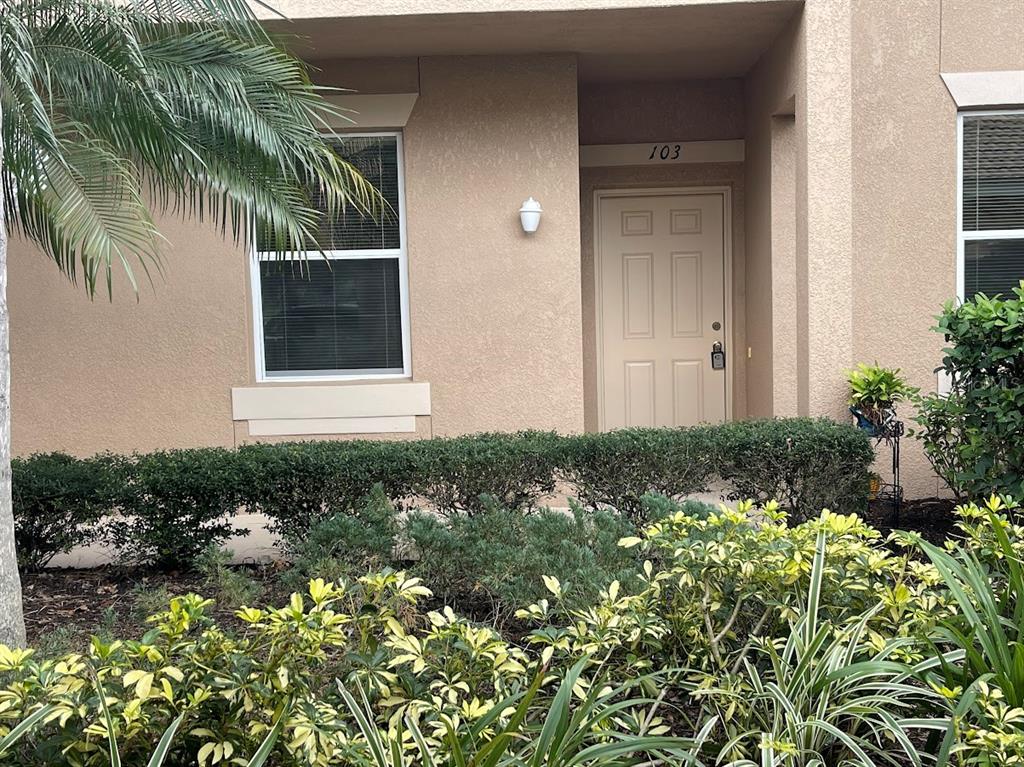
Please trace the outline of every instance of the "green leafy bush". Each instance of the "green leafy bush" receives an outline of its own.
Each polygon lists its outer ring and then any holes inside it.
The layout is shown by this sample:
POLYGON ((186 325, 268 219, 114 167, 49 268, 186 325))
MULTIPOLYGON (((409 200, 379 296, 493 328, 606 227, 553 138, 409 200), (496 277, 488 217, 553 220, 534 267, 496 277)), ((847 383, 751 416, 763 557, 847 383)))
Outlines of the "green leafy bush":
POLYGON ((237 454, 247 478, 246 506, 271 518, 271 530, 293 540, 303 537, 315 521, 331 516, 351 513, 376 485, 397 507, 419 501, 444 514, 475 513, 483 508, 485 495, 512 509, 528 506, 554 490, 554 472, 560 458, 560 439, 554 434, 527 432, 512 434, 482 434, 465 437, 411 441, 385 441, 315 442, 247 445, 239 448, 237 454))
POLYGON ((725 746, 721 756, 747 762, 750 754, 760 752, 764 764, 783 764, 793 767, 815 767, 832 764, 869 766, 888 762, 921 764, 921 754, 907 731, 947 730, 949 721, 938 717, 909 721, 910 716, 940 706, 942 699, 936 691, 913 682, 915 670, 896 659, 901 642, 885 642, 880 648, 871 639, 870 622, 882 607, 880 603, 836 626, 825 618, 822 601, 826 577, 826 529, 818 531, 808 590, 781 641, 754 639, 750 644, 756 654, 743 664, 740 674, 727 678, 724 686, 711 679, 697 691, 715 725, 721 726, 725 746))
POLYGON ((99 536, 98 521, 115 507, 117 493, 123 484, 123 461, 116 456, 100 455, 93 458, 81 459, 61 453, 50 453, 12 459, 13 504, 15 511, 15 533, 19 567, 26 570, 40 570, 57 554, 66 553, 76 546, 94 542, 99 536))
MULTIPOLYGON (((520 614, 536 626, 520 643, 507 640, 496 628, 466 620, 447 607, 423 614, 420 607, 433 596, 418 577, 393 569, 332 583, 314 579, 281 608, 241 608, 231 630, 207 618, 208 601, 194 595, 174 598, 143 637, 128 641, 93 641, 87 652, 40 660, 31 652, 0 647, 0 762, 25 766, 107 767, 113 747, 126 764, 142 764, 163 747, 167 765, 244 763, 250 755, 264 754, 267 763, 287 767, 351 764, 378 767, 450 767, 461 764, 621 767, 657 764, 805 767, 899 764, 1010 765, 1024 756, 1020 643, 1023 529, 1008 518, 1013 509, 999 501, 959 509, 964 543, 924 548, 908 533, 885 540, 856 516, 831 513, 791 526, 776 504, 715 509, 653 497, 643 500, 659 521, 617 542, 636 575, 607 583, 591 600, 576 592, 555 535, 572 535, 573 517, 505 513, 502 519, 537 520, 558 571, 540 574, 545 594, 520 614)), ((494 508, 433 521, 449 529, 455 520, 485 527, 494 508)), ((608 512, 578 509, 577 515, 607 514, 619 526, 626 521, 608 512)))
MULTIPOLYGON (((984 507, 973 504, 960 507, 958 527, 964 538, 964 545, 948 551, 923 542, 924 551, 943 577, 959 610, 942 620, 935 633, 936 643, 964 652, 962 664, 943 664, 936 689, 959 692, 959 717, 967 723, 956 733, 970 764, 1014 764, 1024 761, 1024 563, 1024 528, 1009 520, 1017 505, 993 496, 984 507)), ((952 736, 946 746, 951 749, 952 736)))
POLYGON ((234 454, 240 465, 240 472, 245 478, 244 504, 251 511, 263 513, 270 519, 270 530, 292 541, 302 538, 314 523, 339 514, 350 514, 377 484, 391 500, 403 499, 408 493, 411 470, 406 442, 386 441, 312 441, 300 443, 252 444, 240 446, 234 454))
MULTIPOLYGON (((578 497, 587 508, 607 507, 639 525, 650 520, 644 496, 651 493, 678 498, 722 484, 732 498, 778 499, 798 519, 826 506, 838 510, 861 509, 867 501, 867 472, 873 457, 867 437, 852 427, 823 420, 782 419, 725 424, 688 429, 640 429, 565 437, 549 433, 488 434, 415 441, 325 441, 166 451, 122 458, 58 459, 69 482, 56 496, 49 490, 57 464, 38 457, 20 462, 15 478, 15 515, 25 531, 48 525, 58 502, 64 519, 82 514, 81 529, 88 530, 99 508, 118 510, 106 528, 105 539, 119 548, 125 561, 170 569, 188 567, 199 552, 236 534, 231 517, 242 509, 267 515, 269 529, 294 544, 309 534, 313 526, 329 518, 358 516, 360 504, 375 486, 399 511, 422 505, 447 517, 473 516, 498 506, 514 512, 535 508, 556 491, 578 497), (110 488, 111 501, 97 501, 97 488, 110 488)), ((65 524, 38 533, 40 539, 75 529, 65 524)))
MULTIPOLYGON (((358 764, 367 758, 366 744, 353 739, 356 730, 335 684, 358 685, 369 691, 378 723, 411 711, 431 738, 450 721, 461 731, 487 713, 478 703, 489 696, 499 700, 522 693, 531 680, 528 656, 487 627, 475 627, 449 611, 420 616, 416 604, 431 592, 402 572, 387 571, 340 583, 311 582, 305 595, 296 592, 285 607, 274 609, 243 608, 237 612, 242 629, 229 632, 205 616, 211 602, 194 595, 173 598, 167 610, 151 617, 153 628, 137 641, 93 641, 86 654, 72 654, 53 660, 36 660, 31 652, 0 647, 0 740, 16 725, 41 710, 48 712, 4 757, 6 763, 29 767, 108 767, 107 735, 117 742, 124 765, 142 765, 162 735, 181 717, 166 763, 174 765, 232 763, 232 755, 256 754, 276 727, 279 731, 269 765, 305 765, 358 764)), ((503 708, 501 723, 509 722, 503 708)))
POLYGON ((619 543, 624 547, 637 550, 645 559, 635 590, 614 583, 603 589, 596 604, 581 608, 564 604, 560 579, 545 581, 552 594, 517 613, 521 619, 536 621, 546 626, 532 636, 535 642, 547 644, 574 657, 590 652, 599 637, 605 653, 613 650, 625 673, 643 673, 658 664, 704 670, 712 675, 739 673, 757 641, 786 636, 805 600, 819 533, 823 535, 828 564, 819 590, 822 616, 837 626, 879 604, 882 608, 868 625, 871 639, 883 645, 888 637, 910 637, 926 634, 948 612, 934 587, 940 579, 935 568, 915 560, 911 553, 897 555, 882 545, 881 535, 856 516, 824 512, 817 518, 792 526, 774 502, 756 510, 748 503, 696 515, 683 508, 619 543), (551 630, 550 623, 565 625, 565 630, 551 630))
POLYGON ((565 443, 562 476, 573 487, 575 495, 587 506, 608 506, 619 511, 638 524, 645 520, 642 498, 649 494, 677 497, 705 491, 714 477, 719 457, 715 451, 713 436, 718 427, 701 427, 690 429, 626 429, 600 434, 587 434, 568 438, 565 443))
POLYGON ((826 419, 741 420, 714 428, 712 442, 718 475, 727 485, 727 497, 733 500, 753 499, 760 506, 774 499, 796 522, 808 519, 826 508, 839 513, 861 512, 866 506, 870 467, 875 457, 870 441, 862 431, 850 425, 840 425, 826 419))
POLYGON ((106 522, 104 535, 126 562, 169 570, 191 568, 202 552, 246 531, 233 526, 232 521, 245 496, 244 476, 239 472, 234 453, 217 448, 166 451, 134 456, 124 464, 126 480, 116 496, 118 513, 106 522))
POLYGON ((421 499, 441 514, 475 514, 497 505, 513 510, 534 506, 541 498, 554 492, 556 471, 563 461, 565 441, 554 433, 520 432, 507 434, 487 433, 463 437, 427 440, 406 443, 404 447, 410 458, 407 464, 411 469, 408 490, 417 499, 421 499))
POLYGON ((959 306, 947 304, 938 319, 936 330, 944 335, 948 346, 944 351, 943 368, 950 381, 951 389, 948 396, 932 395, 919 399, 917 422, 926 453, 938 473, 960 499, 986 497, 994 492, 1024 499, 1024 285, 1013 290, 1013 296, 990 298, 980 294, 959 306))
POLYGON ((294 589, 313 578, 332 580, 382 569, 394 563, 399 521, 394 507, 381 486, 377 484, 351 513, 337 513, 311 526, 307 533, 296 539, 284 538, 284 551, 290 565, 285 575, 285 582, 294 589))
POLYGON ((617 545, 619 540, 635 530, 627 520, 608 511, 587 509, 574 504, 569 513, 543 508, 527 515, 512 513, 495 505, 472 516, 456 516, 445 519, 423 512, 411 512, 403 531, 418 559, 409 568, 447 603, 477 607, 476 613, 487 615, 501 626, 522 604, 534 601, 545 594, 544 577, 557 572, 565 583, 565 599, 574 605, 588 604, 608 582, 619 578, 632 583, 638 571, 633 555, 617 545))
MULTIPOLYGON (((361 689, 359 701, 343 687, 341 692, 367 746, 370 759, 367 767, 431 767, 475 765, 490 767, 520 767, 524 765, 589 765, 593 767, 619 767, 660 763, 667 757, 678 763, 695 763, 694 754, 701 746, 700 738, 665 735, 663 719, 656 715, 660 701, 646 696, 642 684, 631 682, 614 688, 586 679, 588 662, 582 659, 562 674, 556 671, 557 688, 550 698, 542 693, 545 671, 539 672, 530 687, 521 695, 501 701, 499 705, 479 704, 485 713, 463 733, 450 726, 426 736, 416 718, 408 715, 402 720, 391 722, 386 730, 374 724, 374 709, 361 689)), ((642 681, 653 687, 661 680, 655 674, 642 681)))
POLYGON ((792 418, 751 420, 687 429, 633 429, 569 438, 563 472, 581 501, 589 505, 609 505, 641 524, 646 520, 641 499, 647 493, 678 497, 707 490, 717 482, 722 482, 731 500, 752 499, 762 504, 774 498, 797 520, 816 515, 823 507, 845 512, 862 510, 866 504, 869 468, 874 458, 869 439, 860 430, 825 419, 792 418))

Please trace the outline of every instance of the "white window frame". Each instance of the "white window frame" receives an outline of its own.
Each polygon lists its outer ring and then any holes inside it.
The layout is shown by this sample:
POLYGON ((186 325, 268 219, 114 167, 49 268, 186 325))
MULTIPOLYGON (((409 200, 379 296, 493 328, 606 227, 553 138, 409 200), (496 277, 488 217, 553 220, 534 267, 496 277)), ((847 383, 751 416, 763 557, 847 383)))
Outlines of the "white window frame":
POLYGON ((250 289, 253 317, 254 355, 256 380, 261 383, 319 382, 395 379, 408 379, 412 377, 406 214, 403 141, 401 131, 370 131, 366 132, 333 132, 325 135, 329 138, 340 139, 366 137, 392 137, 396 139, 398 178, 399 249, 381 249, 339 250, 293 254, 280 258, 271 253, 257 251, 253 241, 250 263, 250 289), (266 368, 263 326, 260 265, 262 261, 316 259, 325 257, 331 260, 351 260, 395 257, 398 261, 403 363, 403 372, 385 373, 346 373, 326 374, 317 370, 306 374, 295 372, 280 375, 268 374, 266 368))
POLYGON ((963 195, 964 157, 963 153, 964 135, 964 117, 1024 115, 1024 109, 999 109, 997 110, 967 110, 958 112, 957 119, 957 286, 957 298, 962 302, 972 297, 965 297, 965 250, 966 242, 974 240, 1005 240, 1024 239, 1024 229, 984 230, 965 232, 963 228, 963 195))

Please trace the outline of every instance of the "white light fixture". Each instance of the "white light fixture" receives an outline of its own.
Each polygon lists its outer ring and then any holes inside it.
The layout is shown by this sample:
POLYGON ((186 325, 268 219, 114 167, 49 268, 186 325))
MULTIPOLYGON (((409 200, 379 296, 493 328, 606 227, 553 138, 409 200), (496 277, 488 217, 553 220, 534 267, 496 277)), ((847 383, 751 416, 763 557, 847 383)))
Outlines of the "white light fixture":
POLYGON ((538 229, 542 212, 541 204, 531 197, 524 202, 519 212, 523 231, 528 234, 534 233, 538 229))

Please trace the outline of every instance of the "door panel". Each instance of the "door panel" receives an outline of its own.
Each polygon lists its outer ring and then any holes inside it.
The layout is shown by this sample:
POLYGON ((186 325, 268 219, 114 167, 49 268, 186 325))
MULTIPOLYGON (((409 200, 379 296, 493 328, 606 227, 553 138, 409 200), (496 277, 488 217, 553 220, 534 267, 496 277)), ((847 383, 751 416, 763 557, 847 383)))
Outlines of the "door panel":
POLYGON ((714 341, 726 342, 724 265, 724 196, 711 193, 616 197, 602 197, 599 202, 598 293, 602 427, 608 429, 632 426, 684 426, 725 420, 725 370, 712 370, 709 358, 714 341))

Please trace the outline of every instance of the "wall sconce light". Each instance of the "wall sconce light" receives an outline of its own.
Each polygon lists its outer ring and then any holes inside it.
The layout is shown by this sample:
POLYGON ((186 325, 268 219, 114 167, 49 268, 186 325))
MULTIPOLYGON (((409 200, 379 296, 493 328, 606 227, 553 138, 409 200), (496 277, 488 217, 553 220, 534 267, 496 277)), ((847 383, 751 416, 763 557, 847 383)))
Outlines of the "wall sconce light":
POLYGON ((539 226, 542 213, 541 204, 531 197, 524 202, 519 212, 523 231, 528 234, 536 232, 539 226))

